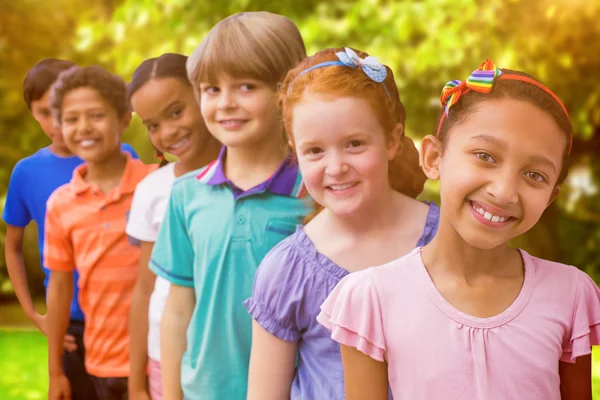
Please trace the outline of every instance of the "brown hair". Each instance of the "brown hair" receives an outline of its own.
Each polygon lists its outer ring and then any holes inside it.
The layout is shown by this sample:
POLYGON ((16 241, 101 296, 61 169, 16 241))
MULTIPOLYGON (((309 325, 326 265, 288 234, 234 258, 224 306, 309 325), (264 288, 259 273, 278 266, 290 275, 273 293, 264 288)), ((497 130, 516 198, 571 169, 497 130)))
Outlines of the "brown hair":
MULTIPOLYGON (((312 70, 299 76, 302 72, 315 65, 325 62, 339 60, 334 53, 345 50, 329 48, 321 51, 303 61, 295 68, 288 73, 279 91, 279 102, 283 117, 286 131, 290 142, 294 146, 292 127, 294 106, 300 102, 307 91, 317 94, 354 97, 365 99, 370 105, 386 135, 386 139, 391 140, 390 136, 398 123, 405 124, 405 109, 400 99, 392 72, 386 65, 387 75, 383 83, 377 83, 370 78, 359 68, 355 69, 343 66, 329 66, 312 70)), ((403 135, 401 148, 389 165, 389 182, 392 189, 415 199, 422 191, 426 178, 419 164, 419 155, 412 139, 403 135)), ((307 217, 307 222, 324 208, 315 203, 315 212, 307 217)), ((354 50, 362 58, 368 56, 365 52, 354 50)))
MULTIPOLYGON (((514 79, 495 79, 492 92, 488 94, 479 93, 474 91, 469 91, 463 94, 455 104, 449 110, 448 117, 443 117, 446 110, 442 109, 439 115, 437 125, 438 132, 437 136, 444 147, 453 126, 464 121, 475 111, 478 104, 485 101, 508 98, 518 100, 526 101, 549 114, 565 134, 569 141, 573 134, 573 128, 568 116, 561 105, 548 93, 538 86, 522 81, 514 79)), ((556 186, 563 183, 568 173, 569 158, 569 144, 567 144, 563 153, 562 166, 556 186)), ((523 76, 539 82, 538 80, 523 72, 505 69, 501 69, 502 73, 523 76)))
POLYGON ((62 116, 62 107, 65 96, 71 91, 83 87, 90 87, 98 91, 103 98, 112 106, 120 118, 130 112, 127 96, 127 88, 125 83, 122 78, 109 72, 98 66, 97 65, 84 67, 76 66, 62 72, 51 88, 51 93, 50 106, 59 124, 62 116))
POLYGON ((42 98, 56 80, 61 72, 75 66, 75 63, 67 60, 48 58, 41 61, 29 70, 23 81, 23 93, 24 99, 29 109, 31 109, 31 103, 42 98))
POLYGON ((188 76, 196 91, 199 82, 215 82, 219 73, 225 73, 236 78, 252 78, 270 84, 275 88, 283 79, 288 71, 306 56, 305 46, 300 33, 293 21, 286 17, 268 12, 243 12, 229 16, 214 26, 188 59, 187 66, 188 76))

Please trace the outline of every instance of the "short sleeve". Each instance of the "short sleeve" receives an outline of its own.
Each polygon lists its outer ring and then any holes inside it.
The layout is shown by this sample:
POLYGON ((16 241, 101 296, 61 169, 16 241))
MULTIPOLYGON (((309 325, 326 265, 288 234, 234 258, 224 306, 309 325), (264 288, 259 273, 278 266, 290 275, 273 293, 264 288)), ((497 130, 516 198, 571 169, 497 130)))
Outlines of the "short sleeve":
POLYGON ((574 363, 578 357, 591 354, 591 346, 600 345, 600 289, 589 276, 581 271, 577 271, 579 276, 574 307, 573 321, 571 337, 563 347, 563 353, 560 360, 564 362, 574 363))
POLYGON ((264 258, 258 268, 253 285, 252 297, 245 301, 244 305, 254 320, 268 332, 282 340, 292 342, 298 341, 301 335, 298 325, 298 316, 302 315, 302 304, 305 297, 304 291, 305 281, 304 267, 302 258, 295 248, 293 238, 285 239, 273 248, 264 258))
POLYGON ((126 151, 126 152, 130 153, 133 159, 139 159, 139 157, 138 155, 132 146, 126 143, 122 143, 122 148, 121 146, 122 151, 126 151))
MULTIPOLYGON (((154 219, 154 214, 156 211, 154 205, 156 205, 155 198, 147 189, 146 181, 142 181, 137 187, 134 193, 128 218, 126 229, 127 235, 138 240, 148 242, 155 242, 158 235, 158 229, 152 223, 154 219)), ((158 190, 164 190, 164 188, 159 188, 158 190)))
POLYGON ((76 267, 74 259, 73 245, 69 233, 65 229, 60 217, 61 211, 54 195, 51 195, 47 203, 47 208, 45 220, 44 241, 44 257, 43 265, 48 269, 52 271, 62 271, 67 272, 74 271, 76 267))
POLYGON ((337 285, 321 307, 321 311, 317 318, 318 322, 332 332, 331 338, 341 344, 355 348, 379 362, 385 360, 386 347, 382 321, 382 313, 378 294, 368 269, 348 275, 337 285))
POLYGON ((23 188, 27 181, 24 175, 25 171, 22 162, 18 162, 14 168, 10 178, 3 214, 3 219, 6 224, 20 227, 24 227, 28 225, 32 218, 27 206, 23 192, 23 188))
POLYGON ((180 286, 193 287, 194 250, 189 235, 183 205, 183 199, 182 185, 176 183, 173 187, 165 217, 161 225, 158 236, 153 248, 150 263, 150 268, 154 273, 172 283, 180 286))

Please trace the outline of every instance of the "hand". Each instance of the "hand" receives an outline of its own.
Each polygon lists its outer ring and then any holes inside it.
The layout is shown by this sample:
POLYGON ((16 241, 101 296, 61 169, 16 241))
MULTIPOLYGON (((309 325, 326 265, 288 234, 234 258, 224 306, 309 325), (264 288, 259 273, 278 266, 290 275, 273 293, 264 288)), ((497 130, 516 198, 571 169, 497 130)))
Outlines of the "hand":
POLYGON ((68 352, 73 352, 77 350, 78 348, 75 337, 73 335, 67 334, 66 334, 63 341, 63 349, 68 352))
POLYGON ((50 376, 49 383, 48 400, 71 400, 71 389, 70 384, 68 380, 65 375, 60 375, 56 376, 50 376))
POLYGON ((151 400, 151 398, 147 390, 145 389, 138 389, 130 388, 129 391, 129 400, 151 400))
POLYGON ((42 315, 34 311, 34 312, 30 317, 30 318, 37 328, 46 336, 47 336, 47 324, 46 315, 42 315))

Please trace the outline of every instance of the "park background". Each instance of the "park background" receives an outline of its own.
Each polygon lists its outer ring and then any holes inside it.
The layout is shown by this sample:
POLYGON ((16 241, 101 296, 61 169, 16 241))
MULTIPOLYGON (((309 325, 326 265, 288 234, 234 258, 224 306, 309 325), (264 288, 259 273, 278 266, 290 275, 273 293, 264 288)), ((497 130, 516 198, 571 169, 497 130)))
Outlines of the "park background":
MULTIPOLYGON (((216 22, 236 12, 265 10, 289 16, 299 27, 310 54, 327 47, 351 46, 368 52, 392 68, 407 112, 407 134, 417 141, 433 131, 439 106, 439 93, 445 82, 452 79, 464 79, 487 57, 501 67, 524 70, 546 83, 564 102, 571 115, 575 130, 570 177, 562 188, 560 198, 549 207, 536 228, 514 242, 534 255, 578 266, 600 283, 600 23, 600 0, 396 0, 319 1, 315 0, 87 0, 0 0, 0 211, 3 206, 11 170, 18 160, 50 143, 30 115, 22 96, 22 81, 28 69, 45 57, 66 58, 82 65, 99 64, 129 81, 135 68, 145 59, 167 52, 190 54, 216 22)), ((0 221, 0 394, 0 399, 43 399, 47 390, 46 339, 31 328, 15 300, 6 269, 4 254, 5 225, 0 221)), ((37 297, 40 310, 44 307, 43 275, 40 269, 34 224, 26 230, 25 256, 32 293, 37 297)), ((155 162, 144 127, 135 117, 130 128, 124 135, 124 141, 132 144, 145 162, 155 162)), ((600 355, 596 351, 595 390, 600 400, 600 355)), ((422 198, 437 200, 437 184, 429 182, 422 198)))

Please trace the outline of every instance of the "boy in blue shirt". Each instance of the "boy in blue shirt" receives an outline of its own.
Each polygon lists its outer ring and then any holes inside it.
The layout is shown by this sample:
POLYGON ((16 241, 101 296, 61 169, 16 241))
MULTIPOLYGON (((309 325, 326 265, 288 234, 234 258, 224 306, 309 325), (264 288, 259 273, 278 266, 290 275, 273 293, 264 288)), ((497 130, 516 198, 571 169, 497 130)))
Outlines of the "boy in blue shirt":
MULTIPOLYGON (((44 59, 30 70, 24 80, 24 98, 32 114, 52 143, 48 146, 21 160, 15 165, 10 180, 3 215, 3 219, 7 225, 5 248, 6 261, 9 274, 16 295, 27 317, 46 335, 45 315, 40 315, 36 310, 27 285, 27 278, 23 255, 23 240, 25 228, 32 220, 36 222, 38 229, 38 246, 40 255, 43 254, 44 232, 44 225, 46 210, 46 201, 55 189, 69 182, 75 168, 84 161, 72 154, 63 141, 61 130, 51 114, 49 104, 49 89, 61 72, 75 66, 73 62, 56 59, 44 59)), ((65 349, 63 365, 72 388, 72 399, 95 400, 95 392, 84 365, 84 352, 83 339, 84 317, 78 303, 77 273, 74 273, 74 295, 71 306, 71 320, 64 344, 65 349)), ((129 152, 137 159, 137 155, 131 146, 124 145, 122 149, 129 152)), ((49 271, 42 265, 45 275, 44 286, 48 284, 49 271)))

